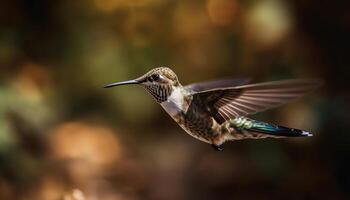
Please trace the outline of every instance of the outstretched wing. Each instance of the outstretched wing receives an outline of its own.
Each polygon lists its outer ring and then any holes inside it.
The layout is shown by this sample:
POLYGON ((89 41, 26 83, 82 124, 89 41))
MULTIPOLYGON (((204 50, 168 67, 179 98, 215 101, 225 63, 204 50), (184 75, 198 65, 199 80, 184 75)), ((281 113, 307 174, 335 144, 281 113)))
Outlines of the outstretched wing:
POLYGON ((316 80, 298 79, 294 80, 290 80, 269 82, 224 88, 219 88, 200 91, 192 95, 196 101, 201 101, 207 108, 207 110, 215 119, 220 124, 227 120, 231 119, 235 117, 244 116, 276 107, 302 96, 319 86, 320 82, 316 80))
POLYGON ((210 90, 214 89, 223 88, 230 88, 242 85, 248 84, 250 81, 250 79, 223 79, 221 80, 216 80, 212 81, 195 83, 191 84, 185 86, 185 88, 194 93, 196 93, 210 90))

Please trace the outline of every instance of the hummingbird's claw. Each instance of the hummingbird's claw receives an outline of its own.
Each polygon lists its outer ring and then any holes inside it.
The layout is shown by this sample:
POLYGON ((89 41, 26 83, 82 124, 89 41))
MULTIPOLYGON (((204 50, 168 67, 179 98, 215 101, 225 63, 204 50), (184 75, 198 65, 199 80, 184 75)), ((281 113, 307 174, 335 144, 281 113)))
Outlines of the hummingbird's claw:
POLYGON ((212 144, 212 147, 217 151, 222 151, 225 149, 221 146, 223 145, 220 145, 212 144))

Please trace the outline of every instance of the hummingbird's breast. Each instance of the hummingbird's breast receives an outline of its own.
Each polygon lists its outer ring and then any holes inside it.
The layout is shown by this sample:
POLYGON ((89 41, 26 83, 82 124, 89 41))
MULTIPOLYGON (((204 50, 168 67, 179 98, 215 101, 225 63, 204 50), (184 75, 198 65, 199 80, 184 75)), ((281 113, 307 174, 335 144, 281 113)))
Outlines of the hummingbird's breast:
POLYGON ((180 88, 178 89, 174 89, 172 93, 168 98, 168 100, 161 103, 161 105, 168 114, 189 134, 197 139, 208 143, 212 143, 215 138, 218 134, 213 127, 216 127, 216 121, 204 110, 202 106, 192 102, 191 101, 180 88))
POLYGON ((181 91, 181 88, 174 88, 171 94, 167 99, 167 100, 162 102, 161 105, 163 108, 175 121, 181 125, 181 123, 184 113, 186 113, 189 106, 189 104, 186 100, 186 97, 183 91, 181 91))

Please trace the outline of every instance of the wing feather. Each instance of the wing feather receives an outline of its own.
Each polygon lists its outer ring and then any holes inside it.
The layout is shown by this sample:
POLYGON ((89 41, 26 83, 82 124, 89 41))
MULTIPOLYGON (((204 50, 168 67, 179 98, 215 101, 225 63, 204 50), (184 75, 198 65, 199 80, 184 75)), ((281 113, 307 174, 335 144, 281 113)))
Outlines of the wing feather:
POLYGON ((199 92, 213 90, 211 89, 226 88, 233 87, 242 85, 247 84, 250 82, 250 79, 240 78, 236 79, 229 79, 217 80, 205 82, 193 83, 185 86, 185 88, 196 93, 199 92))
POLYGON ((256 84, 243 85, 225 88, 218 88, 216 89, 209 87, 210 89, 206 91, 201 91, 193 94, 205 99, 205 103, 210 107, 211 112, 216 120, 220 123, 235 117, 243 116, 252 114, 276 107, 298 98, 311 91, 321 84, 318 80, 301 79, 295 79, 297 80, 292 80, 268 82, 256 84), (216 111, 219 115, 212 113, 216 111))

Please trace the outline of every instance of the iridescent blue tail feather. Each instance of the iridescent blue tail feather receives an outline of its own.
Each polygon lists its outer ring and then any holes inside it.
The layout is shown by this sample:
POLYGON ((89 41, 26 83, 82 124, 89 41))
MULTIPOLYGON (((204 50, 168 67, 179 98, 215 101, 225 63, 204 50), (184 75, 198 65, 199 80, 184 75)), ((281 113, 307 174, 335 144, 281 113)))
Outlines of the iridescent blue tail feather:
POLYGON ((309 132, 297 129, 276 125, 271 124, 254 120, 244 117, 238 117, 240 118, 236 118, 229 121, 229 127, 235 129, 232 133, 234 138, 237 139, 244 139, 251 138, 253 139, 271 137, 300 137, 311 136, 313 135, 309 132))
POLYGON ((247 130, 255 132, 263 133, 271 135, 280 136, 291 137, 310 136, 312 136, 312 134, 306 131, 301 130, 277 125, 270 124, 268 123, 255 121, 250 129, 247 129, 247 130))

